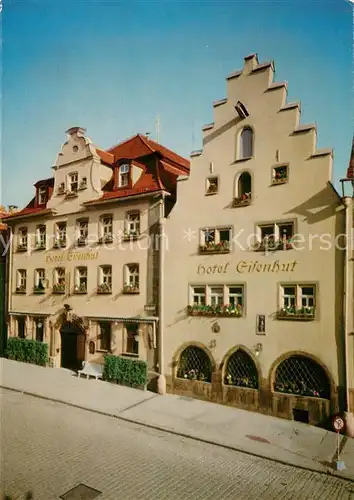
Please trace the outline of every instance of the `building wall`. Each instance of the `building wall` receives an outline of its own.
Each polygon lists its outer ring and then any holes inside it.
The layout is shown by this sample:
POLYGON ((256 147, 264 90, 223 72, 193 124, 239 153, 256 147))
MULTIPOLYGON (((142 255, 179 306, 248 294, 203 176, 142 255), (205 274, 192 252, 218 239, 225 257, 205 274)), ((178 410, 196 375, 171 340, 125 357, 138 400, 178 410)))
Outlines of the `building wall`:
POLYGON ((203 150, 192 157, 190 178, 178 181, 177 202, 167 221, 166 228, 169 249, 166 258, 166 306, 164 330, 165 371, 172 391, 192 393, 196 391, 202 397, 288 417, 295 403, 316 406, 310 413, 311 422, 319 421, 338 406, 337 387, 344 383, 341 371, 343 352, 341 340, 343 278, 335 271, 343 265, 343 251, 334 249, 333 238, 344 231, 344 214, 339 197, 328 183, 331 177, 332 161, 331 151, 316 151, 316 129, 299 125, 299 106, 286 104, 286 88, 284 84, 273 84, 273 66, 260 66, 254 57, 246 60, 243 71, 227 81, 227 99, 214 104, 214 123, 204 129, 203 150), (331 405, 324 401, 308 402, 313 399, 274 394, 271 386, 278 361, 290 353, 304 353, 324 367, 332 384, 331 405), (185 313, 190 300, 189 285, 200 284, 245 285, 245 306, 243 318, 190 317, 185 313), (315 319, 311 321, 287 321, 275 319, 279 306, 279 285, 283 283, 315 284, 317 289, 315 319), (261 390, 256 394, 252 390, 223 386, 221 372, 228 355, 241 346, 252 357, 259 371, 261 390), (296 242, 298 249, 265 253, 253 251, 250 237, 257 232, 256 225, 278 221, 294 221, 296 233, 300 234, 296 242), (200 345, 212 359, 215 373, 211 384, 175 379, 179 353, 190 343, 200 345), (231 226, 234 239, 230 254, 199 255, 200 228, 231 226), (252 204, 232 209, 232 201, 237 196, 237 180, 244 170, 252 175, 252 204), (254 147, 252 159, 238 160, 238 137, 244 127, 251 127, 254 134, 254 147), (272 168, 287 163, 289 175, 287 184, 272 185, 272 168), (207 177, 219 178, 217 195, 206 195, 207 177), (256 335, 256 315, 265 315, 265 335, 256 335), (249 116, 242 120, 234 110, 238 100, 247 106, 249 116), (219 331, 213 329, 216 321, 219 331), (178 273, 169 272, 173 267, 178 273))

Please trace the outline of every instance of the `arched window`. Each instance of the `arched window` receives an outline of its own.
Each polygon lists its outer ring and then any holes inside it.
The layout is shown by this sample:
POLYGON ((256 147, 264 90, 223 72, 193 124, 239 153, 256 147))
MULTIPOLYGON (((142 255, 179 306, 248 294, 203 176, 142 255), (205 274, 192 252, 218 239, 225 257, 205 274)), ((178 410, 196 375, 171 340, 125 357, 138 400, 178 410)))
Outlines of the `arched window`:
POLYGON ((237 197, 243 199, 247 199, 251 198, 252 188, 252 181, 251 176, 249 172, 243 172, 240 176, 237 183, 237 197))
POLYGON ((246 352, 241 349, 239 349, 230 356, 227 362, 224 377, 224 384, 229 385, 247 388, 258 389, 259 385, 258 378, 258 372, 255 364, 251 357, 246 352))
POLYGON ((211 361, 209 357, 205 351, 199 347, 195 346, 189 346, 183 350, 181 354, 178 362, 177 373, 177 378, 183 378, 193 380, 199 380, 207 382, 211 382, 212 369, 212 365, 211 361))
POLYGON ((324 369, 313 360, 305 356, 296 355, 288 358, 281 362, 277 368, 275 375, 274 387, 274 391, 301 396, 305 396, 318 397, 326 399, 330 399, 330 382, 324 369))
POLYGON ((242 131, 239 137, 238 154, 238 159, 244 159, 251 158, 253 155, 253 132, 251 128, 247 127, 242 130, 242 131))

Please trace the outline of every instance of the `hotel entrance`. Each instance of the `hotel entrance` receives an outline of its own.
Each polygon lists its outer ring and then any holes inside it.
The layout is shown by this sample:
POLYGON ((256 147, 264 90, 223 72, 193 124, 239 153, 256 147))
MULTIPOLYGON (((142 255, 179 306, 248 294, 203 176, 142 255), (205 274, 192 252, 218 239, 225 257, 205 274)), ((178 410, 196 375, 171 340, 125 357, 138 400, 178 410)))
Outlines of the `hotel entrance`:
POLYGON ((80 329, 72 323, 66 322, 62 327, 60 331, 61 337, 61 367, 73 370, 81 369, 82 363, 85 359, 85 335, 81 329, 80 329))

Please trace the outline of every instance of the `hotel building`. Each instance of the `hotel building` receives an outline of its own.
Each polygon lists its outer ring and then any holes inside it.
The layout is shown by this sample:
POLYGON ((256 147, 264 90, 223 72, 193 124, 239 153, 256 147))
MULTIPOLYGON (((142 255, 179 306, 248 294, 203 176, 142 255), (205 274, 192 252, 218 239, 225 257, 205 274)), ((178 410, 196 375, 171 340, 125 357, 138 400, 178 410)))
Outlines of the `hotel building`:
POLYGON ((257 411, 276 416, 317 424, 344 407, 345 385, 343 324, 343 276, 344 256, 342 238, 345 228, 345 211, 340 197, 331 183, 332 149, 316 149, 316 125, 300 125, 300 103, 287 101, 287 83, 274 81, 274 63, 259 63, 256 55, 245 57, 243 69, 226 78, 227 96, 213 104, 214 122, 203 127, 203 149, 192 153, 190 175, 178 177, 177 202, 166 219, 165 229, 169 248, 166 253, 164 291, 165 300, 164 317, 160 318, 163 332, 163 363, 168 391, 257 411))
POLYGON ((7 225, 1 220, 8 215, 4 207, 0 206, 0 355, 3 354, 6 344, 7 330, 7 292, 8 270, 8 265, 7 267, 8 259, 9 231, 7 225))
POLYGON ((11 270, 9 286, 9 335, 48 342, 51 366, 79 368, 83 360, 103 363, 104 353, 121 354, 146 360, 151 371, 156 368, 156 350, 159 331, 159 288, 161 228, 160 221, 168 214, 175 202, 177 177, 189 173, 189 161, 142 135, 137 135, 106 151, 95 147, 80 128, 71 128, 53 167, 54 176, 36 183, 34 199, 25 208, 5 219, 13 234, 11 246, 11 270))

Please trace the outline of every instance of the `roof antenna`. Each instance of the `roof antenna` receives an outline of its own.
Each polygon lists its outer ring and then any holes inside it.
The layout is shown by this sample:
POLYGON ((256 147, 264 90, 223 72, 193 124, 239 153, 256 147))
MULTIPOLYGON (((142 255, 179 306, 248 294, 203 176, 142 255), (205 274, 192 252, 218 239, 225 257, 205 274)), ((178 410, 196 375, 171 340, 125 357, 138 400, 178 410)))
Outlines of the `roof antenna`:
POLYGON ((148 140, 151 133, 150 132, 146 132, 145 134, 147 138, 148 140))
POLYGON ((160 129, 160 117, 158 114, 156 117, 156 142, 159 143, 160 129))

